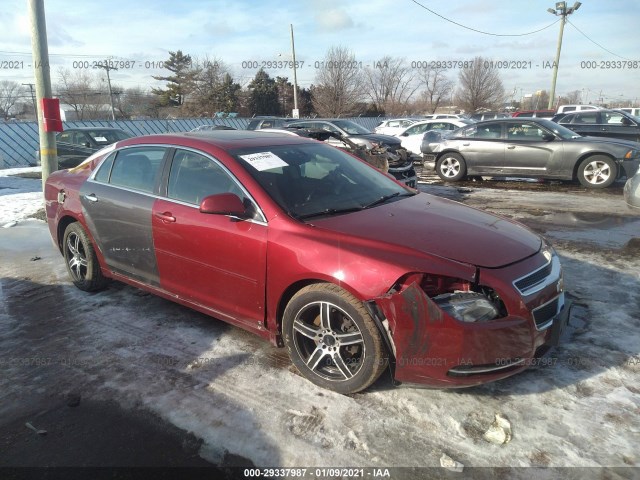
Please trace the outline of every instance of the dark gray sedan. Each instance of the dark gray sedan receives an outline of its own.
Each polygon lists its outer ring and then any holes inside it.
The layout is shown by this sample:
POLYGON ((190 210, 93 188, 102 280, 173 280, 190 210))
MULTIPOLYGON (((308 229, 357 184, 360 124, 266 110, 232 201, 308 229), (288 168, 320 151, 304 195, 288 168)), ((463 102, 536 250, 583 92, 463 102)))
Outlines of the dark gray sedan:
POLYGON ((470 175, 571 180, 577 180, 584 186, 590 188, 606 188, 621 176, 631 177, 637 170, 640 163, 640 143, 606 138, 582 137, 570 130, 546 119, 531 118, 527 119, 512 118, 480 122, 438 137, 426 135, 421 148, 426 160, 434 160, 436 173, 445 181, 459 181, 470 175))
POLYGON ((635 141, 640 141, 640 119, 628 113, 622 111, 603 109, 563 113, 555 115, 551 120, 582 135, 587 136, 607 137, 635 141))
POLYGON ((59 168, 71 168, 78 165, 92 154, 106 146, 125 139, 132 138, 132 135, 120 129, 105 127, 84 127, 82 128, 71 128, 57 134, 56 139, 58 160, 59 168))

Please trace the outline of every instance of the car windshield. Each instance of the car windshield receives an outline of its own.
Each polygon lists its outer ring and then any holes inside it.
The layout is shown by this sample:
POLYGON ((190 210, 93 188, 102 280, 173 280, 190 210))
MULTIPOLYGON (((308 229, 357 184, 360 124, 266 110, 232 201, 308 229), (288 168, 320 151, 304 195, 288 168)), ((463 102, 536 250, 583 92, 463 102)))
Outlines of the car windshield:
POLYGON ((372 207, 379 204, 415 194, 413 190, 400 185, 383 173, 367 165, 341 150, 322 143, 313 143, 236 149, 230 152, 276 203, 292 216, 299 219, 346 213, 372 207))
POLYGON ((94 140, 98 145, 106 145, 114 143, 118 141, 127 139, 132 137, 124 131, 116 130, 92 130, 87 132, 94 140))
POLYGON ((360 125, 348 120, 336 120, 332 122, 332 123, 341 129, 345 131, 350 135, 355 135, 368 134, 373 133, 368 130, 360 125))

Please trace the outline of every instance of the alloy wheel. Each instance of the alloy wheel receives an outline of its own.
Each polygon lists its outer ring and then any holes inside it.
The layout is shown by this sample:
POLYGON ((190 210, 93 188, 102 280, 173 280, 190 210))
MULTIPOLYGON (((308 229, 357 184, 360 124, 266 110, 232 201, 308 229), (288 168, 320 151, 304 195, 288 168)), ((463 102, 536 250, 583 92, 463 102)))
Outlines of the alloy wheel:
POLYGON ((366 352, 364 339, 362 333, 354 321, 345 310, 329 302, 317 301, 306 305, 299 310, 293 322, 293 340, 296 351, 302 360, 311 371, 317 375, 331 381, 339 381, 348 380, 356 376, 364 363, 366 352))

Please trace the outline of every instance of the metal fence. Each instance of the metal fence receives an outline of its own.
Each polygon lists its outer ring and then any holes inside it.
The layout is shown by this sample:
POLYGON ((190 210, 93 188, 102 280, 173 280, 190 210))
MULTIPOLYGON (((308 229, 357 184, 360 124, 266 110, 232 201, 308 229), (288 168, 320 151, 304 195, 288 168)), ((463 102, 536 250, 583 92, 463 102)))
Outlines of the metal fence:
MULTIPOLYGON (((189 131, 201 125, 224 125, 239 129, 245 129, 250 120, 249 118, 217 118, 213 119, 197 118, 187 119, 128 120, 106 121, 78 121, 64 122, 64 129, 83 127, 112 127, 119 128, 130 133, 135 136, 164 133, 189 131)), ((36 163, 39 141, 38 126, 36 122, 9 122, 0 124, 0 169, 29 166, 36 163)), ((371 130, 385 118, 382 117, 356 117, 347 118, 371 130)))

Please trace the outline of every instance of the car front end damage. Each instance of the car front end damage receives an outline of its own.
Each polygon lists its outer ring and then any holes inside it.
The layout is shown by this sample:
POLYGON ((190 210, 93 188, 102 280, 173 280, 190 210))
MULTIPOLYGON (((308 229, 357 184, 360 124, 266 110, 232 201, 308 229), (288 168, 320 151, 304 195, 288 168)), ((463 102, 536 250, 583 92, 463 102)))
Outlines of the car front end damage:
MULTIPOLYGON (((351 137, 335 132, 331 132, 323 130, 304 129, 304 135, 321 141, 325 141, 331 137, 343 142, 349 151, 356 156, 382 171, 391 175, 398 181, 410 187, 417 188, 417 175, 412 162, 408 151, 402 147, 399 141, 395 137, 391 137, 395 143, 385 143, 380 140, 372 140, 355 136, 351 137)), ((387 137, 380 135, 380 139, 387 137)))
POLYGON ((386 294, 367 303, 369 311, 381 330, 386 333, 387 348, 393 353, 392 364, 395 381, 438 387, 461 387, 477 385, 507 377, 538 363, 540 358, 552 347, 556 345, 568 321, 570 305, 565 298, 561 265, 552 248, 546 247, 537 254, 521 261, 501 268, 477 268, 476 273, 471 279, 458 279, 419 273, 410 273, 401 278, 386 294))
POLYGON ((628 179, 632 178, 637 171, 640 167, 640 150, 629 150, 622 158, 618 158, 617 162, 620 168, 619 169, 618 177, 624 177, 628 179))

